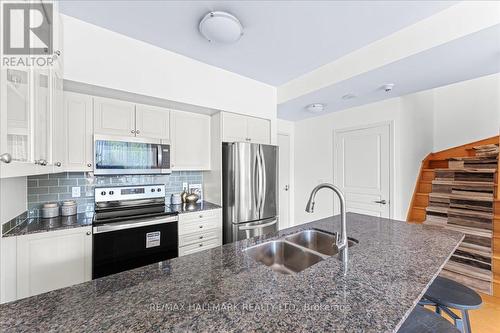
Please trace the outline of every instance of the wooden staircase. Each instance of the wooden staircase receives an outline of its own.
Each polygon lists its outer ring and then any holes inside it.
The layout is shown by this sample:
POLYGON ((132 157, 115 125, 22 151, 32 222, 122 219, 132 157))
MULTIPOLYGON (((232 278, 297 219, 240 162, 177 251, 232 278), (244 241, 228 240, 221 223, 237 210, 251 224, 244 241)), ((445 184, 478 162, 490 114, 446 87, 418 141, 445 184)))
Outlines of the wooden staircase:
POLYGON ((407 217, 408 222, 422 223, 462 232, 466 235, 463 241, 447 263, 441 274, 454 279, 478 290, 491 294, 493 285, 495 294, 500 294, 500 191, 498 183, 499 165, 499 136, 430 154, 423 161, 418 180, 407 217))

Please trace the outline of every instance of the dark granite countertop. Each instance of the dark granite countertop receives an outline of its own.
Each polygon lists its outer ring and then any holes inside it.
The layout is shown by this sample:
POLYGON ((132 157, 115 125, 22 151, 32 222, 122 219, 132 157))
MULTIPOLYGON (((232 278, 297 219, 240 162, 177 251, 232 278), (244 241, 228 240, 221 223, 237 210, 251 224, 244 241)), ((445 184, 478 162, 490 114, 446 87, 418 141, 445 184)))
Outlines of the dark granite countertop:
POLYGON ((77 332, 119 332, 252 331, 284 331, 395 332, 413 308, 463 238, 463 234, 426 225, 407 224, 403 222, 349 213, 347 217, 348 235, 360 242, 349 249, 348 273, 344 276, 342 263, 335 255, 299 273, 291 275, 278 274, 251 259, 242 250, 248 246, 289 234, 301 229, 316 228, 328 231, 339 230, 339 216, 320 220, 284 230, 278 233, 242 241, 136 269, 6 304, 0 305, 0 332, 58 331, 77 332))
MULTIPOLYGON (((94 212, 90 212, 78 213, 77 215, 65 217, 61 216, 50 219, 43 219, 40 217, 28 218, 17 226, 4 234, 3 237, 17 236, 35 233, 59 230, 92 225, 92 221, 94 212)), ((206 201, 194 204, 170 205, 166 205, 166 210, 170 212, 178 212, 179 214, 202 211, 220 208, 220 206, 206 201)))
POLYGON ((2 236, 5 237, 17 236, 36 233, 66 229, 80 227, 88 226, 92 225, 92 221, 94 213, 92 212, 84 212, 71 216, 63 216, 47 219, 39 217, 28 218, 23 222, 2 236))

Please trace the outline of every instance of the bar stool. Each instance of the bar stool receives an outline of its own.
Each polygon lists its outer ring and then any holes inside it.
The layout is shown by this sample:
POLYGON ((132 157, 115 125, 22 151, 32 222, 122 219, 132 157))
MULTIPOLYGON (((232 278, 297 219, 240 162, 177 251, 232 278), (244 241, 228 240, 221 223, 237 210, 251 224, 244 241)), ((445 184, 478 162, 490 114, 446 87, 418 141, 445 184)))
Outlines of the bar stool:
POLYGON ((438 276, 433 282, 424 295, 424 300, 419 304, 424 305, 432 305, 436 307, 436 313, 440 314, 442 310, 449 315, 454 321, 456 327, 464 333, 471 333, 471 329, 468 310, 477 309, 482 305, 482 298, 477 292, 455 281, 442 277, 438 276), (451 309, 455 309, 461 311, 461 317, 457 316, 451 309))
POLYGON ((437 314, 419 305, 417 305, 402 325, 398 331, 398 333, 460 333, 460 331, 444 318, 437 314))

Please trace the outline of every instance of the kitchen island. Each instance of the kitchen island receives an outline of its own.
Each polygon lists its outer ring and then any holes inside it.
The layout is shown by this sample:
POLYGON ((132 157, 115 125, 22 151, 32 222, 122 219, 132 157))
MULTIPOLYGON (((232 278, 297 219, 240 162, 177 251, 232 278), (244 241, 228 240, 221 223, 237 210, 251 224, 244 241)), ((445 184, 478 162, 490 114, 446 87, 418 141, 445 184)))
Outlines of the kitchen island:
POLYGON ((339 230, 340 220, 338 216, 320 220, 283 230, 277 233, 229 244, 202 252, 162 262, 6 304, 0 306, 0 332, 59 331, 86 332, 217 331, 288 331, 393 332, 397 330, 464 237, 461 233, 439 229, 435 227, 349 213, 347 217, 348 236, 360 241, 350 249, 346 275, 344 265, 335 255, 296 274, 287 275, 274 272, 268 267, 256 262, 243 249, 273 239, 277 239, 301 230, 314 228, 330 232, 339 230))

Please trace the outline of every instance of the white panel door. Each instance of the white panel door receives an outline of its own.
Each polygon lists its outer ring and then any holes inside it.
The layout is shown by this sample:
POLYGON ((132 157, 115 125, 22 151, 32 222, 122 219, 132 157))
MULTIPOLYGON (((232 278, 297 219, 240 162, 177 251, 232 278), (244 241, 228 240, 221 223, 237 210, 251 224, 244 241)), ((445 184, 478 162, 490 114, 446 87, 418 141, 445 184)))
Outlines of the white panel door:
POLYGON ((228 142, 243 142, 248 141, 247 130, 247 117, 240 115, 228 113, 223 113, 223 141, 228 142))
POLYGON ((136 105, 136 137, 142 137, 155 138, 169 141, 170 139, 169 123, 170 117, 170 111, 166 109, 158 107, 145 105, 136 105))
POLYGON ((385 125, 335 132, 335 182, 344 192, 346 199, 347 211, 382 217, 390 217, 390 145, 390 125, 385 125))
POLYGON ((250 142, 255 143, 266 144, 270 144, 270 121, 266 119, 256 118, 252 117, 248 117, 247 124, 247 135, 250 142))
POLYGON ((278 134, 279 158, 279 229, 283 229, 290 226, 290 157, 290 136, 286 135, 278 134))
POLYGON ((64 92, 64 108, 66 124, 66 138, 67 142, 66 149, 66 170, 71 171, 92 171, 93 167, 93 128, 92 97, 88 95, 74 93, 68 92, 64 92))
POLYGON ((135 104, 123 101, 106 98, 94 97, 94 132, 96 133, 135 137, 135 104))
POLYGON ((171 149, 172 154, 171 163, 172 170, 210 170, 210 116, 180 111, 171 111, 171 138, 172 142, 171 149))
POLYGON ((22 298, 88 281, 91 279, 92 243, 91 226, 50 232, 27 235, 17 237, 17 297, 22 298))

